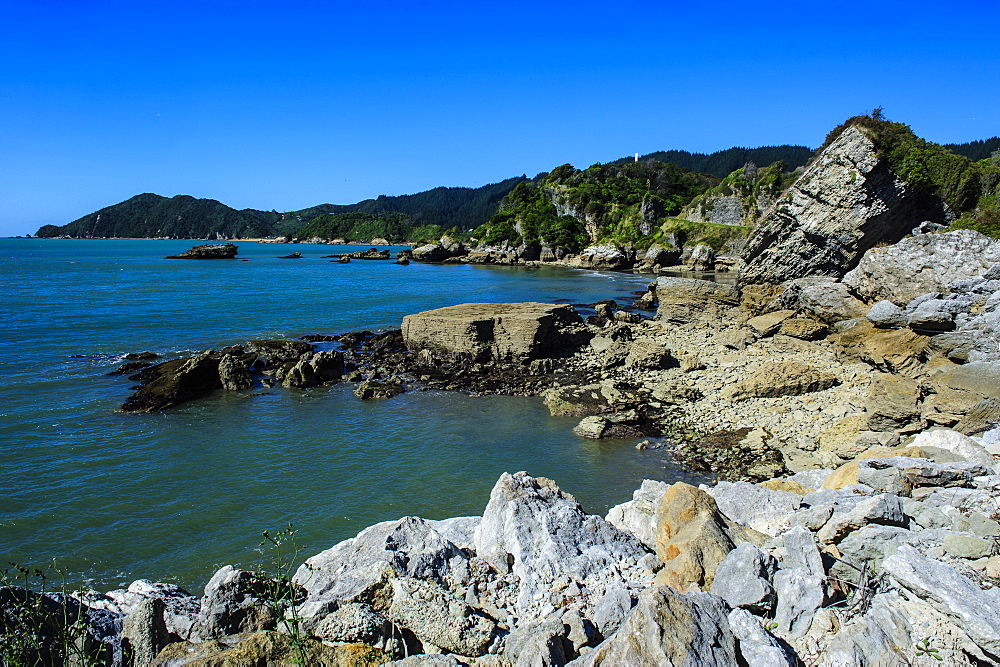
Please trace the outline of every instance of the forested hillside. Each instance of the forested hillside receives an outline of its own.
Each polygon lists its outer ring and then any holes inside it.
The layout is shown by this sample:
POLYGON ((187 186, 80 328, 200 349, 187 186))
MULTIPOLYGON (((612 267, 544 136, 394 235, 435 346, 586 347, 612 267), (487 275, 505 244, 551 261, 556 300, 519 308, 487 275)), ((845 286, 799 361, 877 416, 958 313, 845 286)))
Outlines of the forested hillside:
POLYGON ((250 209, 239 211, 213 200, 181 195, 170 198, 148 193, 102 209, 63 226, 45 225, 36 234, 42 237, 67 236, 75 237, 142 238, 162 237, 185 238, 246 238, 280 236, 334 238, 361 240, 379 237, 409 240, 414 236, 422 238, 438 229, 458 228, 467 231, 485 223, 496 210, 502 198, 527 177, 521 176, 478 188, 442 187, 411 195, 384 196, 348 205, 324 204, 284 214, 250 209), (368 218, 341 218, 337 223, 327 219, 321 229, 340 232, 329 237, 305 231, 308 223, 320 215, 363 214, 368 218), (366 237, 361 229, 380 231, 366 237))
POLYGON ((966 157, 973 161, 978 161, 991 158, 993 153, 1000 150, 1000 137, 994 137, 984 140, 979 140, 961 144, 944 144, 941 146, 955 153, 966 157))
POLYGON ((519 183, 527 180, 526 176, 520 176, 477 188, 453 187, 441 187, 411 195, 389 196, 381 195, 375 199, 371 199, 348 205, 325 204, 291 213, 303 221, 307 221, 321 214, 360 213, 375 215, 390 213, 403 213, 414 226, 435 225, 445 228, 457 227, 463 230, 471 230, 488 220, 496 210, 501 200, 519 183))
POLYGON ((454 227, 449 229, 437 224, 416 224, 413 219, 403 213, 397 212, 366 213, 362 212, 339 213, 325 214, 315 217, 296 231, 294 238, 299 241, 340 239, 350 242, 359 242, 379 238, 384 239, 392 243, 420 242, 438 240, 446 231, 452 231, 453 235, 461 236, 461 232, 454 227))
MULTIPOLYGON (((660 151, 638 157, 640 162, 652 160, 671 163, 696 172, 712 175, 721 179, 751 162, 757 165, 769 165, 778 161, 784 162, 789 170, 805 165, 815 152, 811 148, 793 145, 782 145, 753 148, 736 147, 709 154, 696 153, 680 150, 660 151)), ((620 164, 636 160, 632 157, 617 160, 612 164, 620 164)))

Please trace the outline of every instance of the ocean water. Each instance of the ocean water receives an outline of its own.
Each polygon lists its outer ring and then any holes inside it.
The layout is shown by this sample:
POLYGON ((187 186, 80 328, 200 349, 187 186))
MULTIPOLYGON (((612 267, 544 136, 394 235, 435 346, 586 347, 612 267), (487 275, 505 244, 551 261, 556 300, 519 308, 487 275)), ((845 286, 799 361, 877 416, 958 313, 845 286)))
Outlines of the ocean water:
POLYGON ((372 523, 412 515, 434 519, 482 513, 498 475, 519 470, 554 479, 590 512, 600 514, 628 498, 643 478, 698 481, 672 465, 660 451, 635 451, 634 440, 591 441, 572 434, 576 419, 550 418, 540 399, 416 391, 385 401, 361 402, 349 384, 306 390, 273 389, 225 392, 154 415, 118 413, 132 383, 122 376, 108 377, 125 353, 143 351, 177 355, 262 338, 277 338, 398 327, 404 314, 466 302, 564 301, 589 304, 604 298, 626 299, 649 283, 645 276, 551 268, 409 265, 363 260, 340 266, 320 256, 359 248, 300 245, 303 260, 279 260, 289 246, 243 242, 236 261, 182 261, 163 258, 190 248, 193 242, 0 239, 0 318, 0 560, 38 566, 53 558, 77 580, 103 591, 142 578, 175 582, 197 593, 217 567, 230 563, 247 569, 261 565, 260 532, 294 525, 304 558, 353 535, 372 523))

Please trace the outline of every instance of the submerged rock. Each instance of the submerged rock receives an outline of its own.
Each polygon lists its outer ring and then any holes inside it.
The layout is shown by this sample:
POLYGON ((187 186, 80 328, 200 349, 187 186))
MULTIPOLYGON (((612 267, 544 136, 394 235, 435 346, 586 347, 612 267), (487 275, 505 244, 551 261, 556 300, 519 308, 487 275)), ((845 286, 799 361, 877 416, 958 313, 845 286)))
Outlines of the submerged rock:
POLYGON ((189 400, 202 397, 217 389, 222 388, 219 370, 220 354, 209 351, 193 357, 169 361, 146 369, 139 374, 144 384, 120 407, 123 412, 155 412, 189 400))

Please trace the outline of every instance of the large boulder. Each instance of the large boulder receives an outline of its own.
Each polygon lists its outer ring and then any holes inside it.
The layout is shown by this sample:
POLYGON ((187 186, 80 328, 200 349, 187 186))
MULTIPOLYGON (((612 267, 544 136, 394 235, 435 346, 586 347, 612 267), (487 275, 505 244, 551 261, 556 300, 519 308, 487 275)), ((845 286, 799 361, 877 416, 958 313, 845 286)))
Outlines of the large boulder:
POLYGON ((206 636, 216 638, 248 632, 274 629, 278 619, 277 607, 274 603, 277 583, 256 573, 240 570, 228 565, 217 571, 206 585, 201 604, 201 620, 206 636))
POLYGON ((433 583, 405 577, 391 580, 392 600, 386 614, 391 620, 411 630, 420 640, 464 656, 480 656, 485 654, 494 634, 496 623, 454 596, 441 586, 433 583))
POLYGON ((921 398, 921 387, 914 381, 902 376, 879 373, 873 379, 866 402, 867 416, 867 427, 873 431, 891 431, 910 424, 920 415, 918 404, 921 398))
POLYGON ((242 635, 234 646, 214 640, 201 643, 181 642, 171 644, 164 648, 152 663, 152 667, 174 667, 180 665, 290 665, 297 664, 332 665, 383 664, 390 656, 375 648, 364 644, 350 644, 336 647, 328 646, 313 638, 305 637, 297 647, 288 634, 269 631, 260 631, 242 635))
POLYGON ((915 191, 893 172, 870 139, 857 126, 849 126, 827 146, 764 217, 750 238, 744 253, 745 264, 739 277, 742 283, 777 283, 810 275, 841 276, 855 267, 863 254, 883 241, 894 242, 908 234, 915 220, 946 221, 950 214, 940 201, 915 191))
POLYGON ((786 309, 795 311, 829 324, 865 316, 869 310, 851 291, 849 286, 832 278, 821 276, 810 276, 789 281, 781 286, 781 291, 767 306, 767 310, 774 311, 786 309))
POLYGON ((526 303, 494 304, 472 303, 447 307, 405 316, 402 325, 402 334, 407 348, 413 352, 426 351, 433 363, 455 364, 478 363, 525 363, 534 359, 561 356, 576 349, 588 339, 581 318, 571 306, 530 302, 526 303))
POLYGON ((657 555, 664 565, 657 575, 657 583, 665 584, 681 592, 711 587, 717 567, 738 544, 758 536, 722 515, 714 499, 704 491, 680 481, 671 486, 658 502, 655 515, 654 546, 657 555))
POLYGON ((617 527, 630 533, 636 537, 650 549, 654 549, 655 537, 655 514, 660 500, 670 486, 665 482, 650 480, 643 480, 641 487, 633 492, 633 499, 611 508, 605 519, 617 527))
POLYGON ((770 397, 793 396, 826 389, 840 383, 837 377, 831 374, 812 367, 802 362, 767 361, 754 372, 722 391, 722 397, 728 400, 737 400, 755 397, 770 397))
POLYGON ((902 588, 924 601, 959 625, 966 634, 994 661, 1000 661, 1000 596, 997 589, 985 590, 947 564, 925 557, 912 547, 904 545, 882 562, 882 569, 902 588))
POLYGON ((870 250, 861 259, 858 265, 844 277, 844 281, 868 301, 887 300, 902 307, 915 298, 929 292, 945 292, 952 281, 972 279, 980 276, 996 262, 1000 262, 1000 240, 992 239, 972 230, 958 230, 939 234, 923 234, 902 240, 897 244, 870 250))
POLYGON ((467 255, 470 250, 459 241, 446 236, 440 239, 437 243, 428 243, 412 249, 411 256, 415 261, 430 262, 444 262, 450 259, 467 255))
POLYGON ((620 248, 612 245, 594 245, 583 249, 577 257, 567 258, 566 262, 569 266, 599 270, 621 270, 631 268, 635 261, 635 254, 633 250, 620 248))
POLYGON ((743 543, 733 550, 717 568, 711 592, 723 598, 733 608, 744 608, 766 613, 773 608, 776 597, 771 581, 777 567, 777 562, 770 554, 749 543, 743 543))

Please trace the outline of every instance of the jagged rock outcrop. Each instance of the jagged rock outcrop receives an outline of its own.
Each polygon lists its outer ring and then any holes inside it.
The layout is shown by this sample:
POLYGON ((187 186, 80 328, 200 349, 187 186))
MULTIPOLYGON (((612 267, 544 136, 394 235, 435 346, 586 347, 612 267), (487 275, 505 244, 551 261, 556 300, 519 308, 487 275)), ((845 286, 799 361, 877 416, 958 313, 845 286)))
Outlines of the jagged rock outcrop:
POLYGON ((312 617, 323 613, 341 603, 362 601, 380 587, 392 576, 406 576, 440 582, 455 572, 468 571, 468 558, 459 547, 434 528, 436 523, 415 517, 405 517, 399 520, 380 523, 366 529, 353 538, 344 541, 310 558, 296 572, 293 581, 308 592, 300 613, 305 617, 312 617))
POLYGON ((519 615, 533 615, 549 613, 562 603, 568 592, 565 585, 559 593, 552 587, 557 578, 565 584, 572 583, 578 597, 585 588, 591 596, 602 596, 611 585, 634 584, 651 579, 651 573, 643 564, 648 562, 649 550, 637 540, 600 517, 585 514, 574 497, 561 491, 551 479, 531 477, 522 471, 513 475, 503 474, 493 489, 482 519, 475 532, 475 547, 478 556, 502 573, 510 572, 516 580, 513 603, 519 615))
POLYGON ((469 249, 465 245, 458 241, 447 236, 442 238, 436 243, 430 243, 412 249, 411 258, 416 261, 437 263, 447 261, 456 258, 463 257, 469 253, 469 249))
POLYGON ((745 262, 739 278, 744 283, 777 283, 812 275, 840 277, 855 267, 863 254, 881 242, 895 242, 905 236, 919 219, 946 223, 951 215, 943 202, 916 192, 897 176, 879 156, 872 141, 857 126, 849 126, 822 152, 779 200, 765 215, 749 240, 743 255, 745 262))
POLYGON ((690 254, 684 260, 684 265, 689 269, 693 271, 710 271, 715 268, 716 254, 713 248, 704 244, 698 244, 692 249, 690 254))
POLYGON ((577 348, 589 339, 580 317, 571 306, 528 302, 509 304, 462 304, 405 316, 402 325, 402 335, 408 349, 419 354, 418 360, 422 365, 476 363, 522 364, 534 359, 561 356, 577 348))
POLYGON ((238 246, 231 243, 223 244, 207 244, 196 246, 180 254, 165 257, 171 259, 234 259, 238 251, 238 246))
POLYGON ((682 210, 679 217, 696 222, 730 225, 746 225, 743 199, 736 195, 706 195, 697 198, 689 205, 682 210))
POLYGON ((844 276, 844 281, 857 293, 869 301, 887 300, 901 307, 925 293, 946 292, 953 281, 979 278, 991 265, 1000 261, 1000 240, 992 239, 972 230, 956 230, 937 234, 923 234, 902 240, 896 244, 872 249, 863 256, 857 266, 844 276))
POLYGON ((282 386, 292 388, 308 388, 339 381, 344 372, 344 356, 340 351, 330 350, 324 350, 313 353, 309 352, 304 353, 294 365, 285 372, 282 381, 282 386))

